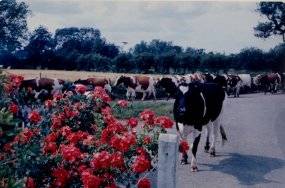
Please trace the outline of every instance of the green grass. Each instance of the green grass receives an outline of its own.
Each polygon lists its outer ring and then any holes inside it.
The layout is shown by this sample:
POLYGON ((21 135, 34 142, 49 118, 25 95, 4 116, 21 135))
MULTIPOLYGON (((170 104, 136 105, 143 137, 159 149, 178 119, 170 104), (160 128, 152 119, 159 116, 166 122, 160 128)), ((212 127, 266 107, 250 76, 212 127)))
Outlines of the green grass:
POLYGON ((116 111, 114 112, 115 116, 120 118, 121 119, 126 119, 132 117, 138 117, 140 113, 141 112, 145 109, 149 109, 154 111, 158 116, 163 115, 173 118, 173 112, 172 114, 173 106, 173 101, 154 101, 150 100, 152 101, 138 101, 130 102, 129 106, 127 109, 123 109, 119 112, 120 111, 116 111))

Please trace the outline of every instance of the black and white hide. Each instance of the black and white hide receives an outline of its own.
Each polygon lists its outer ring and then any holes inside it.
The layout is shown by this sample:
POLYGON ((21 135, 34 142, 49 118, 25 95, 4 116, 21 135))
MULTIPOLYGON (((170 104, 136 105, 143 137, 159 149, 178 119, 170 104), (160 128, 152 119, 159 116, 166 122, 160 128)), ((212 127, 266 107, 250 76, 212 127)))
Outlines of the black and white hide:
MULTIPOLYGON (((191 169, 193 172, 198 170, 197 166, 196 157, 198 146, 200 139, 203 125, 207 127, 207 138, 205 146, 205 151, 210 152, 211 156, 215 156, 215 147, 218 130, 219 129, 222 136, 223 141, 227 140, 226 135, 222 126, 221 122, 223 106, 223 103, 225 99, 225 93, 223 88, 219 85, 215 83, 203 83, 193 82, 193 83, 181 85, 179 87, 175 99, 173 111, 177 129, 181 139, 186 139, 191 132, 193 135, 193 143, 191 147, 192 158, 191 163, 191 169), (211 146, 209 139, 210 135, 212 135, 212 139, 211 146)), ((188 154, 184 153, 181 162, 187 164, 188 154)))

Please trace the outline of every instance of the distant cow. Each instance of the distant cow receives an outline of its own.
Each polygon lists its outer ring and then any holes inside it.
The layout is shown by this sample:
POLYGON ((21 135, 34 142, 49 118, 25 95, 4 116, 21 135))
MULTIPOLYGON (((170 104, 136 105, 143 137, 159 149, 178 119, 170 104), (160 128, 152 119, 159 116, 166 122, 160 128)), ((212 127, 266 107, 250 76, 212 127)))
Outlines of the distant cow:
MULTIPOLYGON (((184 84, 180 85, 176 95, 173 109, 174 117, 176 124, 177 129, 182 139, 186 139, 186 138, 192 131, 194 140, 191 150, 192 152, 191 169, 193 172, 198 170, 196 160, 196 154, 201 135, 202 127, 207 125, 207 139, 205 147, 205 151, 210 151, 211 156, 215 156, 215 146, 218 129, 220 128, 220 132, 222 136, 223 141, 227 140, 226 135, 222 126, 221 121, 222 116, 223 102, 225 98, 225 93, 222 87, 215 83, 203 83, 193 82, 189 84, 184 84), (209 136, 211 128, 209 124, 213 124, 212 138, 213 138, 212 142, 210 147, 209 136)), ((183 157, 182 162, 187 163, 188 156, 187 153, 183 153, 183 157)))
POLYGON ((228 81, 227 79, 228 85, 228 94, 229 96, 232 92, 234 96, 235 97, 239 97, 241 85, 242 81, 240 77, 237 75, 228 75, 228 81))
POLYGON ((65 82, 65 81, 60 79, 42 78, 37 78, 35 79, 23 80, 20 86, 20 90, 24 89, 24 88, 29 90, 29 92, 34 94, 35 99, 39 99, 41 95, 44 99, 48 98, 48 94, 50 96, 58 93, 62 93, 62 89, 65 82))
POLYGON ((153 95, 154 99, 156 99, 155 82, 153 78, 154 77, 146 76, 121 76, 119 77, 118 77, 115 83, 115 86, 118 86, 122 84, 126 87, 127 91, 126 96, 128 100, 130 99, 134 99, 136 96, 136 92, 142 92, 143 94, 143 96, 141 100, 144 100, 147 95, 153 95))
POLYGON ((171 76, 167 76, 169 77, 165 77, 159 78, 159 79, 156 84, 156 87, 161 88, 163 89, 167 96, 167 100, 169 100, 170 97, 174 97, 174 95, 177 91, 177 88, 179 83, 177 82, 179 82, 177 78, 178 77, 171 76))
POLYGON ((282 76, 278 73, 271 73, 267 74, 261 74, 256 76, 253 80, 255 85, 257 85, 257 87, 260 87, 264 92, 265 95, 267 92, 276 93, 278 89, 278 86, 280 86, 282 82, 281 77, 282 76))
POLYGON ((110 79, 102 77, 90 77, 92 78, 88 78, 83 80, 80 79, 75 81, 74 84, 82 84, 86 86, 91 86, 93 88, 97 86, 99 86, 103 88, 110 93, 111 93, 112 90, 111 87, 110 79))

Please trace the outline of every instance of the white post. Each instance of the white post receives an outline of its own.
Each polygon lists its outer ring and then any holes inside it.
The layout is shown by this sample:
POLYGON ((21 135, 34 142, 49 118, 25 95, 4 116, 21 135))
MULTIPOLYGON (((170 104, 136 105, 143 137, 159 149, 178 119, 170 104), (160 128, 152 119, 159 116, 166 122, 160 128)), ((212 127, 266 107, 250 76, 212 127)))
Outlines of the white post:
POLYGON ((176 186, 176 178, 177 180, 176 174, 176 170, 178 155, 178 136, 174 134, 160 134, 159 138, 158 159, 158 177, 157 182, 158 180, 157 187, 160 188, 175 188, 176 186))

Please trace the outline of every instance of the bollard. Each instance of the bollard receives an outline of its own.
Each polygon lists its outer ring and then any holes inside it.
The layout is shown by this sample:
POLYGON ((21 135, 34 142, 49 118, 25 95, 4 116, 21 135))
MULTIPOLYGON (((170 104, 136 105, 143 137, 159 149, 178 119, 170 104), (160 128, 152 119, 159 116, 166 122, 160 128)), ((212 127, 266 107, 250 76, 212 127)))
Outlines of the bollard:
POLYGON ((178 136, 174 134, 160 134, 159 138, 158 159, 158 172, 157 187, 160 188, 175 188, 176 186, 176 181, 177 179, 176 174, 176 170, 178 155, 178 136))

